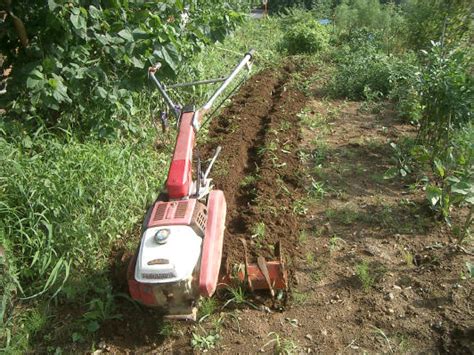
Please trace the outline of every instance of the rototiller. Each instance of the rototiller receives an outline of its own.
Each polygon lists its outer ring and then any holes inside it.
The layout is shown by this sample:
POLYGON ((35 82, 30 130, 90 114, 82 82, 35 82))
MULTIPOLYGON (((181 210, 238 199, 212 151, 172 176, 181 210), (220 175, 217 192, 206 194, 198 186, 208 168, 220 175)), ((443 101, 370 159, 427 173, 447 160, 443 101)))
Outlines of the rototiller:
MULTIPOLYGON (((149 77, 158 89, 170 111, 177 121, 177 138, 164 189, 147 213, 143 224, 140 245, 128 268, 128 285, 132 298, 148 306, 155 306, 164 310, 168 317, 179 319, 196 319, 196 305, 199 297, 211 297, 218 286, 227 285, 234 281, 246 283, 252 289, 269 289, 273 296, 275 289, 284 289, 287 285, 287 274, 280 256, 277 260, 267 262, 263 257, 258 257, 256 264, 248 264, 246 241, 242 241, 246 259, 237 272, 230 272, 228 265, 222 272, 221 266, 226 214, 226 200, 222 191, 213 189, 209 176, 211 169, 221 150, 219 146, 204 173, 198 156, 197 161, 197 170, 193 175, 193 151, 195 147, 196 136, 204 117, 219 96, 246 66, 250 73, 253 50, 244 56, 228 77, 172 85, 168 88, 173 88, 223 82, 205 105, 198 110, 193 106, 183 106, 175 104, 168 93, 167 88, 155 75, 161 65, 149 68, 149 77)), ((163 126, 168 126, 168 116, 165 110, 160 116, 163 126)), ((276 250, 279 255, 279 246, 276 250)))

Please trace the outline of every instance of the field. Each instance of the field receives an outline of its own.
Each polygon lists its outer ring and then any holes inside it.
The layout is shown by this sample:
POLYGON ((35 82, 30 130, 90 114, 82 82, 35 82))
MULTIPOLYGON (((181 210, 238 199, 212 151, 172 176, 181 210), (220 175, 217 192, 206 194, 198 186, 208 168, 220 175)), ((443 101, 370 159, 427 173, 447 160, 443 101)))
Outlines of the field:
POLYGON ((466 353, 472 349, 472 315, 469 310, 472 299, 472 282, 462 277, 470 253, 452 244, 447 229, 432 220, 422 196, 401 182, 383 180, 384 172, 392 165, 387 140, 396 141, 414 134, 414 128, 395 118, 391 107, 385 107, 378 115, 365 112, 360 101, 330 100, 319 94, 318 81, 324 80, 325 74, 318 66, 293 58, 278 68, 265 70, 249 79, 227 108, 213 121, 204 150, 211 151, 216 145, 223 144, 223 152, 215 174, 216 186, 226 191, 229 209, 225 239, 225 254, 232 262, 243 262, 240 238, 248 239, 252 255, 272 256, 269 246, 281 239, 291 274, 291 297, 287 302, 274 306, 269 300, 247 293, 240 298, 223 291, 205 312, 213 312, 196 326, 167 322, 165 338, 156 329, 159 318, 129 307, 127 318, 107 322, 100 338, 111 352, 148 351, 187 353, 192 351, 189 338, 198 338, 203 351, 210 344, 214 353, 333 352, 344 350, 350 352, 443 352, 466 353), (303 76, 315 79, 306 96, 299 90, 294 79, 303 76), (136 324, 136 317, 145 321, 136 324))
MULTIPOLYGON (((457 48, 448 54, 423 46, 427 57, 417 58, 418 43, 407 34, 392 36, 397 25, 392 7, 380 5, 380 18, 393 18, 380 33, 366 22, 366 31, 355 31, 344 16, 367 10, 356 5, 372 1, 355 1, 353 5, 328 7, 339 20, 337 26, 322 26, 313 19, 321 17, 323 5, 311 10, 296 10, 260 19, 246 19, 222 40, 187 58, 190 63, 175 72, 184 79, 222 75, 250 47, 257 49, 253 72, 199 134, 197 148, 202 159, 208 159, 219 145, 223 149, 211 174, 216 188, 223 190, 228 201, 223 260, 233 266, 244 261, 243 238, 246 242, 252 263, 259 255, 272 260, 276 243, 280 241, 289 278, 289 288, 272 299, 268 291, 253 293, 243 284, 220 288, 213 298, 199 300, 198 322, 167 321, 159 311, 141 306, 129 297, 125 270, 140 240, 142 216, 163 185, 174 139, 174 128, 166 134, 157 129, 157 122, 144 121, 142 117, 157 115, 150 101, 159 102, 156 93, 131 91, 136 112, 116 125, 109 122, 76 135, 70 131, 82 118, 68 116, 71 126, 62 126, 65 120, 39 128, 6 121, 0 128, 3 165, 0 183, 1 242, 2 302, 1 349, 7 353, 243 353, 293 354, 308 353, 474 353, 472 214, 473 132, 471 119, 472 73, 468 75, 470 49, 465 46, 465 33, 444 31, 457 48), (440 87, 455 94, 445 96, 440 87)), ((200 102, 210 92, 203 89, 179 92, 180 98, 200 102)), ((457 12, 448 15, 457 20, 457 12)))

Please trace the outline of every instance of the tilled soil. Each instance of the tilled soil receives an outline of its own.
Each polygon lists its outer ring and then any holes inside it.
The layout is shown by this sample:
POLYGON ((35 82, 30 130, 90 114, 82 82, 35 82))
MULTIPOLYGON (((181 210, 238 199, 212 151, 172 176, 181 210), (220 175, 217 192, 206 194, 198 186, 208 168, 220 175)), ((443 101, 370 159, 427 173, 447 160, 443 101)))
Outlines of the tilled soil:
MULTIPOLYGON (((228 206, 224 253, 230 263, 243 263, 242 237, 247 241, 252 260, 259 254, 271 259, 273 242, 281 241, 291 276, 291 300, 277 309, 265 307, 260 299, 248 294, 243 304, 221 300, 215 312, 200 324, 164 323, 155 311, 132 307, 126 300, 117 310, 124 318, 105 322, 100 331, 102 344, 105 350, 115 353, 186 353, 203 351, 205 347, 191 348, 191 338, 205 339, 212 353, 345 353, 404 353, 408 352, 443 353, 473 353, 474 325, 472 310, 472 280, 466 276, 466 262, 473 262, 472 252, 453 243, 451 232, 434 219, 419 190, 407 188, 416 181, 395 179, 386 181, 382 174, 395 163, 389 143, 414 134, 414 128, 399 121, 388 107, 379 107, 379 113, 373 114, 361 103, 330 100, 320 96, 321 88, 315 83, 304 96, 294 85, 295 74, 306 79, 312 76, 311 68, 297 64, 287 64, 276 70, 266 70, 249 79, 226 109, 210 124, 208 137, 200 148, 202 156, 208 157, 219 144, 223 148, 213 174, 216 188, 224 190, 228 206)), ((117 276, 123 262, 119 261, 115 266, 117 276)))
POLYGON ((256 75, 242 88, 229 107, 210 126, 209 143, 204 147, 204 151, 212 151, 218 144, 223 148, 214 173, 214 182, 217 188, 225 192, 228 207, 224 248, 224 257, 232 264, 243 262, 244 256, 241 238, 248 240, 249 252, 253 257, 262 255, 271 259, 273 255, 272 246, 279 240, 282 244, 282 250, 288 252, 291 256, 295 255, 299 231, 303 229, 303 221, 293 210, 293 205, 304 192, 304 183, 300 176, 299 162, 297 154, 301 139, 301 132, 297 115, 303 109, 306 99, 298 90, 291 90, 289 85, 290 75, 295 69, 295 65, 287 65, 280 71, 266 70, 256 75), (258 234, 258 224, 262 230, 258 234))

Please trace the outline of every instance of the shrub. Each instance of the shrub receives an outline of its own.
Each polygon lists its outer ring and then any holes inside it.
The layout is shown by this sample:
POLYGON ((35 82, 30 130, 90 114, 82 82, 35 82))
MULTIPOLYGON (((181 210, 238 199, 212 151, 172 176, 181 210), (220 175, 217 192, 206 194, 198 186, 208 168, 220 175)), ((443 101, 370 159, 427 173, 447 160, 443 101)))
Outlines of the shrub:
POLYGON ((376 93, 376 95, 385 95, 389 93, 390 89, 390 68, 392 64, 396 59, 392 57, 377 51, 370 47, 365 47, 367 50, 362 49, 354 52, 350 47, 343 47, 338 55, 343 59, 337 65, 336 72, 330 84, 330 90, 335 96, 344 97, 351 99, 365 99, 368 92, 376 93))
POLYGON ((329 34, 326 27, 314 20, 306 22, 300 22, 293 25, 288 29, 283 39, 283 47, 287 50, 289 54, 298 54, 305 53, 310 54, 318 52, 326 48, 329 42, 329 34))
POLYGON ((341 36, 350 36, 355 32, 362 30, 366 30, 370 33, 379 35, 384 48, 388 53, 399 47, 401 40, 401 33, 405 27, 404 22, 404 18, 402 17, 398 7, 391 3, 387 4, 381 4, 379 0, 344 0, 335 10, 334 20, 337 27, 337 33, 341 36))
POLYGON ((472 13, 472 1, 468 0, 433 0, 429 1, 423 0, 405 0, 402 4, 403 14, 406 19, 405 23, 406 29, 406 44, 414 50, 425 49, 429 48, 431 41, 441 41, 448 45, 457 45, 463 41, 469 45, 471 36, 468 31, 472 26, 472 22, 470 14, 472 13))
POLYGON ((53 1, 27 2, 12 1, 12 12, 22 19, 31 39, 28 48, 20 48, 13 24, 0 41, 0 49, 5 58, 5 67, 12 66, 7 93, 0 98, 0 105, 6 105, 8 116, 15 121, 29 121, 37 126, 45 124, 49 127, 74 128, 100 136, 111 136, 118 131, 128 131, 128 125, 122 124, 125 118, 136 115, 140 99, 136 93, 142 90, 146 82, 146 67, 159 61, 164 65, 159 75, 169 78, 173 77, 184 61, 212 41, 222 39, 243 19, 243 15, 236 11, 247 6, 249 2, 227 1, 206 2, 195 0, 188 2, 190 16, 186 19, 184 2, 179 0, 153 1, 106 1, 57 0, 53 1))

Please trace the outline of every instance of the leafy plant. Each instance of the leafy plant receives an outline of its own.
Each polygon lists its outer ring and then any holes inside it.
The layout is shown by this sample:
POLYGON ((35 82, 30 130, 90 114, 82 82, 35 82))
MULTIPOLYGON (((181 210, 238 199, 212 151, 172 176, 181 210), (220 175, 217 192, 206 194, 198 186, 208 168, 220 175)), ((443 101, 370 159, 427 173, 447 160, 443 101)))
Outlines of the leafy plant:
POLYGON ((224 308, 233 303, 234 304, 238 306, 246 305, 251 307, 255 309, 257 309, 257 307, 252 303, 247 300, 247 296, 245 291, 243 287, 242 286, 239 286, 235 287, 228 287, 227 290, 229 294, 230 298, 225 302, 222 308, 224 308))
POLYGON ((251 238, 255 241, 256 247, 260 249, 263 245, 262 244, 265 238, 266 226, 264 222, 259 222, 253 226, 251 230, 251 234, 252 232, 251 238))
POLYGON ((86 325, 86 330, 92 333, 97 331, 100 327, 101 323, 107 320, 117 319, 121 319, 122 315, 116 312, 115 297, 108 288, 104 293, 103 297, 98 297, 91 300, 88 304, 88 311, 83 315, 83 319, 86 325))
POLYGON ((329 240, 329 250, 331 253, 339 249, 340 247, 341 242, 344 243, 345 243, 344 239, 341 238, 336 236, 337 235, 333 235, 329 240))
POLYGON ((268 346, 273 344, 273 349, 274 353, 279 355, 282 354, 292 354, 297 351, 298 351, 298 346, 292 340, 281 337, 278 333, 272 332, 268 334, 268 337, 274 337, 262 347, 263 351, 268 346))
POLYGON ((297 54, 306 53, 310 54, 322 51, 328 46, 329 40, 329 34, 326 27, 313 20, 296 23, 287 30, 283 38, 282 47, 287 50, 289 54, 297 54))
POLYGON ((213 314, 216 310, 218 306, 216 299, 210 297, 210 298, 202 298, 199 304, 199 314, 198 318, 200 322, 201 321, 213 314))
POLYGON ((159 333, 161 335, 165 337, 169 337, 173 335, 175 332, 173 324, 170 322, 164 322, 161 327, 159 333))
POLYGON ((157 2, 141 1, 86 2, 79 0, 51 0, 32 4, 14 0, 12 4, 12 11, 23 19, 30 36, 30 42, 28 48, 18 48, 18 38, 12 30, 2 39, 0 48, 6 57, 5 66, 13 65, 7 94, 2 96, 3 103, 7 105, 8 116, 13 119, 64 128, 73 127, 87 133, 91 132, 104 139, 121 131, 134 134, 137 129, 128 118, 138 113, 140 96, 137 92, 144 89, 146 81, 146 67, 159 61, 164 65, 159 76, 166 78, 174 77, 181 63, 206 44, 222 38, 244 19, 238 10, 247 9, 249 3, 234 1, 216 1, 212 3, 195 0, 186 3, 186 9, 182 0, 169 0, 157 2))
POLYGON ((201 350, 208 350, 212 349, 216 346, 219 341, 221 337, 219 333, 212 331, 213 332, 207 333, 206 331, 204 335, 201 335, 193 332, 192 334, 191 345, 194 349, 201 350))

